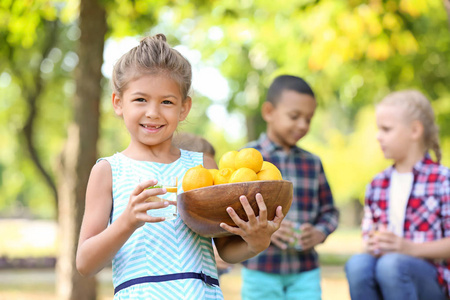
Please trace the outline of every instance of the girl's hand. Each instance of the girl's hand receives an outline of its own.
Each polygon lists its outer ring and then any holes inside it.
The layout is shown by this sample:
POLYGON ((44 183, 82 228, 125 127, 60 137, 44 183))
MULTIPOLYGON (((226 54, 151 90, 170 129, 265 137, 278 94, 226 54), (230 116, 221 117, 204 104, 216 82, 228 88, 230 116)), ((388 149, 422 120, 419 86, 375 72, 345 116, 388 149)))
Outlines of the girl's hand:
POLYGON ((157 184, 157 180, 149 180, 138 184, 131 194, 130 199, 126 208, 122 215, 125 219, 128 226, 134 230, 142 226, 147 222, 153 223, 165 221, 165 217, 153 217, 148 215, 146 211, 153 209, 158 209, 166 207, 172 203, 166 200, 163 200, 156 195, 161 195, 166 193, 166 189, 160 188, 146 189, 157 184))
POLYGON ((368 241, 367 239, 366 249, 368 253, 376 257, 378 257, 381 255, 381 251, 379 247, 378 240, 379 232, 374 230, 371 230, 368 235, 368 241))
POLYGON ((411 250, 414 244, 409 240, 403 238, 396 235, 390 231, 379 231, 378 242, 381 253, 395 252, 410 255, 411 250))
POLYGON ((324 233, 316 229, 312 224, 308 223, 305 223, 300 226, 301 233, 300 236, 300 244, 303 250, 307 250, 312 248, 325 240, 326 237, 324 233))
POLYGON ((279 229, 284 216, 282 212, 282 207, 278 206, 276 210, 276 215, 273 221, 267 221, 267 208, 262 196, 259 192, 256 196, 256 200, 259 210, 259 216, 256 217, 252 208, 248 202, 248 199, 243 195, 240 197, 240 201, 248 217, 248 222, 246 222, 237 215, 233 208, 229 207, 227 209, 228 214, 238 227, 233 227, 223 223, 220 224, 221 227, 229 232, 240 236, 247 244, 248 250, 256 255, 267 248, 270 244, 271 237, 274 232, 279 229))
POLYGON ((287 249, 289 243, 294 242, 294 239, 292 227, 293 227, 294 223, 285 219, 281 222, 281 224, 280 228, 273 233, 271 237, 271 241, 273 244, 281 249, 287 249))

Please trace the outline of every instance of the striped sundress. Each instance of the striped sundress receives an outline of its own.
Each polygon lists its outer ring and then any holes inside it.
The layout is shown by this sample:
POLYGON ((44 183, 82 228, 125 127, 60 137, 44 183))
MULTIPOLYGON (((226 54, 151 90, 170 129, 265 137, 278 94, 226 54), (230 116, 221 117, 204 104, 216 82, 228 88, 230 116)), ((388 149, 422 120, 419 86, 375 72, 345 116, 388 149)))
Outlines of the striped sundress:
MULTIPOLYGON (((224 299, 219 284, 211 239, 199 236, 187 227, 178 215, 174 220, 155 223, 147 223, 135 231, 115 256, 112 262, 113 274, 114 300, 132 299, 224 299)), ((110 223, 114 222, 123 212, 129 201, 130 194, 139 182, 139 178, 150 179, 155 178, 159 174, 178 176, 178 192, 182 192, 181 181, 186 171, 190 168, 203 163, 203 153, 181 150, 181 155, 179 159, 169 164, 133 160, 120 153, 99 160, 106 160, 110 163, 112 171, 112 181, 113 209, 111 213, 110 223)))

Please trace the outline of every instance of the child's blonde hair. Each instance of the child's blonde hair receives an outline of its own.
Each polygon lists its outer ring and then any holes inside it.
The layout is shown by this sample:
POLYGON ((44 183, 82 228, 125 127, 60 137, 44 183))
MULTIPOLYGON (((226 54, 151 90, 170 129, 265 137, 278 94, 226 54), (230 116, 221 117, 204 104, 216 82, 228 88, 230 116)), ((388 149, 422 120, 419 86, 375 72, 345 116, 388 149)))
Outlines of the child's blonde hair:
POLYGON ((424 129, 423 136, 424 145, 427 151, 430 149, 433 150, 439 162, 441 159, 441 151, 439 143, 439 129, 435 121, 435 114, 427 97, 417 90, 405 90, 403 91, 394 92, 386 96, 379 104, 394 105, 400 105, 404 110, 405 116, 408 121, 414 121, 416 120, 422 123, 424 129))
POLYGON ((139 45, 133 48, 121 57, 114 66, 112 77, 112 89, 115 94, 122 96, 124 91, 127 87, 128 83, 140 76, 148 74, 153 75, 157 74, 169 76, 179 84, 181 93, 184 99, 186 99, 190 91, 192 80, 192 71, 190 63, 176 50, 170 47, 166 40, 165 35, 161 34, 156 34, 158 35, 146 37, 141 40, 139 45))

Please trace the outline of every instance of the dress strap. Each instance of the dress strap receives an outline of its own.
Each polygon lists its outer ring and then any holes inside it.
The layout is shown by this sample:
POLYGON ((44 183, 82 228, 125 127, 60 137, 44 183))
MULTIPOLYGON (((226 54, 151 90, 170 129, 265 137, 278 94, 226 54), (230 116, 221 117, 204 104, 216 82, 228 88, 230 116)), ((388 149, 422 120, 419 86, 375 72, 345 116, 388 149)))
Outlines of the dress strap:
POLYGON ((179 273, 163 275, 152 276, 148 276, 136 278, 126 281, 117 286, 114 290, 114 294, 118 293, 121 290, 137 284, 155 282, 160 282, 176 280, 189 279, 199 279, 209 285, 215 286, 219 286, 219 282, 218 279, 212 277, 203 273, 203 272, 199 273, 191 272, 187 272, 183 273, 179 273))

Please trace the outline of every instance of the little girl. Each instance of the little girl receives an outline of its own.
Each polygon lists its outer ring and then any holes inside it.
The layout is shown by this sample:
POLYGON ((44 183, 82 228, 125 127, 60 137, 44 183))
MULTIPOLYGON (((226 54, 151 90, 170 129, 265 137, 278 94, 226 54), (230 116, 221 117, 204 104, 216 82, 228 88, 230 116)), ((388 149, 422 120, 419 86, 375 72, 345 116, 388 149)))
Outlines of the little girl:
MULTIPOLYGON (((146 189, 157 184, 156 178, 163 174, 182 177, 188 169, 200 164, 207 168, 217 168, 213 159, 198 153, 178 149, 172 143, 172 137, 179 123, 186 118, 191 108, 191 99, 188 95, 191 85, 191 66, 185 58, 167 44, 165 35, 160 34, 142 39, 140 44, 121 57, 114 67, 112 79, 112 102, 116 114, 122 117, 131 139, 128 147, 122 152, 99 160, 92 170, 87 187, 85 212, 80 234, 76 262, 79 272, 86 276, 95 274, 112 261, 115 299, 224 299, 218 284, 217 273, 211 239, 201 237, 189 229, 178 216, 173 220, 150 216, 151 210, 164 208, 177 203, 166 201, 153 202, 148 199, 167 193, 165 188, 146 189), (141 182, 135 178, 148 179, 141 182)), ((226 210, 238 227, 231 227, 224 223, 219 226, 236 235, 215 239, 218 252, 223 260, 229 263, 236 263, 252 257, 268 247, 272 233, 278 229, 283 218, 280 206, 273 221, 268 221, 266 207, 262 197, 259 193, 256 198, 260 211, 259 217, 255 216, 245 196, 239 198, 247 214, 249 222, 241 220, 231 207, 226 210)), ((177 190, 182 191, 180 183, 177 190)))
POLYGON ((379 173, 367 187, 365 199, 365 210, 362 228, 365 253, 352 256, 346 265, 346 273, 350 289, 351 298, 368 300, 375 299, 412 299, 433 300, 446 299, 449 294, 450 274, 450 264, 446 259, 450 258, 450 200, 449 169, 439 164, 441 154, 438 139, 438 129, 435 123, 433 110, 427 98, 418 91, 408 90, 389 94, 376 108, 376 118, 378 130, 377 138, 385 157, 393 160, 394 165, 379 173), (431 148, 434 152, 438 162, 434 162, 428 153, 431 148))

